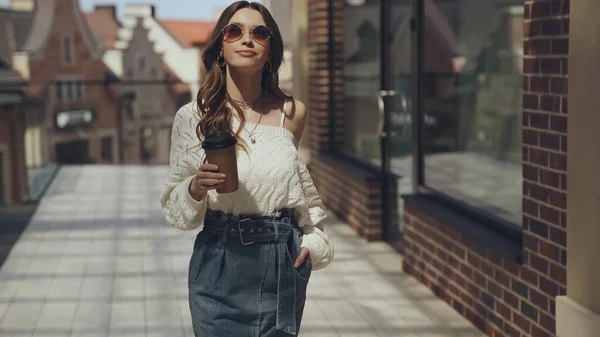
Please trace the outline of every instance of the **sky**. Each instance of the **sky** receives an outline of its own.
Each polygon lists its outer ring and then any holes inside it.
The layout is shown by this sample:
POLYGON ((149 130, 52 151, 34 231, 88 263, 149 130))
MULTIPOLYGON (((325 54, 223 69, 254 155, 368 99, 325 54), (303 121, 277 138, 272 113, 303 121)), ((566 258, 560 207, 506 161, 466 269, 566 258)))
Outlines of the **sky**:
MULTIPOLYGON (((123 11, 123 5, 127 3, 155 3, 157 10, 157 14, 161 19, 172 18, 206 20, 212 19, 212 12, 214 7, 225 7, 234 2, 234 0, 80 0, 82 10, 87 11, 91 10, 95 4, 117 4, 119 16, 123 11)), ((0 0, 0 7, 6 7, 10 4, 10 0, 0 0)))

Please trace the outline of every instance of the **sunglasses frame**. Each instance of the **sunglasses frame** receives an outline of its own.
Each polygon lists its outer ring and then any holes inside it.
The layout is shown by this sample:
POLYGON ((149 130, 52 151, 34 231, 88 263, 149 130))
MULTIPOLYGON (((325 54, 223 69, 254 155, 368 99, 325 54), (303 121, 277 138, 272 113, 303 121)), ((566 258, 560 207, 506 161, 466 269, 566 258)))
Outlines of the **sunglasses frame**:
POLYGON ((233 43, 239 41, 246 33, 250 33, 250 35, 251 39, 257 43, 265 42, 271 38, 272 34, 271 30, 267 27, 263 25, 260 25, 256 26, 249 30, 247 30, 242 27, 238 24, 234 23, 231 23, 222 28, 221 33, 223 36, 223 41, 227 42, 228 43, 233 43), (230 41, 227 41, 225 33, 225 30, 231 26, 237 26, 242 31, 241 35, 237 38, 230 41), (258 28, 261 27, 265 28, 269 32, 269 36, 265 39, 260 41, 256 40, 252 31, 257 28, 258 28))

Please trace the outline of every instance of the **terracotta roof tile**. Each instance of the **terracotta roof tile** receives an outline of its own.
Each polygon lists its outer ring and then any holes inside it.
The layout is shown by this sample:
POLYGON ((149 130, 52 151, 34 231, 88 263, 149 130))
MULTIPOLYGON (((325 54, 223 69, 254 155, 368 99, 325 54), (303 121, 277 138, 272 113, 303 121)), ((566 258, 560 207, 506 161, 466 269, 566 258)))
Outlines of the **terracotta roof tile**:
POLYGON ((216 23, 214 22, 193 21, 179 20, 160 20, 160 24, 167 30, 180 42, 183 47, 188 48, 204 45, 209 41, 216 23))

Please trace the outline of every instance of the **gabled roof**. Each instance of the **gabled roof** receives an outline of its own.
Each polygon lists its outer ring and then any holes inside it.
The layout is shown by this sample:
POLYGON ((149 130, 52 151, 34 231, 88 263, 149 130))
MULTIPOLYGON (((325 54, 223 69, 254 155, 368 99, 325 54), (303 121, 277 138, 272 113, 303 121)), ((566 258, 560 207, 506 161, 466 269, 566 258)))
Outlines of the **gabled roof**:
POLYGON ((19 12, 8 9, 0 9, 0 58, 8 59, 12 51, 20 51, 28 37, 30 31, 33 24, 33 18, 34 16, 32 12, 19 12))
POLYGON ((159 23, 185 48, 190 48, 203 45, 209 42, 211 35, 217 22, 215 22, 180 20, 159 20, 159 23))
POLYGON ((12 43, 14 43, 13 47, 15 51, 20 51, 27 40, 33 24, 34 12, 22 11, 13 11, 9 9, 4 9, 0 8, 0 32, 8 33, 12 43))
MULTIPOLYGON (((104 48, 104 42, 98 38, 93 34, 84 17, 80 9, 78 0, 45 0, 38 2, 33 21, 33 26, 26 42, 24 45, 23 50, 31 54, 37 54, 42 51, 48 39, 54 23, 56 19, 56 9, 59 4, 66 4, 66 1, 72 1, 71 5, 75 19, 79 25, 81 33, 84 39, 89 45, 93 52, 100 56, 104 48)), ((63 14, 68 16, 68 13, 63 14)))
POLYGON ((118 33, 121 26, 114 15, 114 7, 106 7, 96 6, 95 10, 90 13, 85 13, 85 18, 88 25, 95 34, 104 41, 104 45, 109 49, 113 49, 115 41, 118 39, 118 33))

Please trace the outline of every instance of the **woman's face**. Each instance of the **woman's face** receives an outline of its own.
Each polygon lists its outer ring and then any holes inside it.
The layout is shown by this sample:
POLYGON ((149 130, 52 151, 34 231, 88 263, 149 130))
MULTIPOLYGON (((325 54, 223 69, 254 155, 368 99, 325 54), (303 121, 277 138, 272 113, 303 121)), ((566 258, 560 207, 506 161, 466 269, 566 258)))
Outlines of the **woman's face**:
POLYGON ((266 63, 269 59, 270 33, 260 13, 254 9, 248 8, 244 8, 237 11, 232 17, 224 30, 223 43, 223 55, 228 66, 240 70, 245 70, 254 72, 262 70, 266 63))

